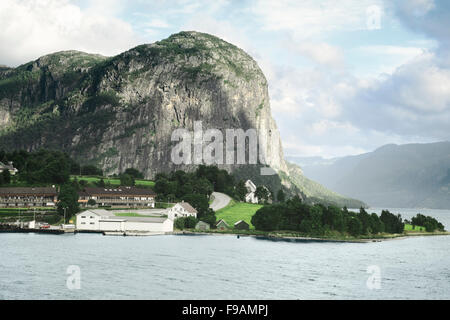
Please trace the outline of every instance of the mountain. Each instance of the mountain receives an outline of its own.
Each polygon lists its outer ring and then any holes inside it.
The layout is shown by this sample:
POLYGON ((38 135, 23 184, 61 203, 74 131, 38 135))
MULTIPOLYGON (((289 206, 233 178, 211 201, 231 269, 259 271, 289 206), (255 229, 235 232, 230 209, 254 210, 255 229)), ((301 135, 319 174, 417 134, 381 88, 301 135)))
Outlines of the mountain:
MULTIPOLYGON (((450 205, 450 142, 439 142, 427 144, 386 145, 372 152, 360 155, 346 157, 323 161, 318 161, 314 164, 304 164, 302 168, 306 176, 341 194, 360 199, 372 206, 379 207, 395 207, 449 209, 450 205)), ((296 159, 300 163, 306 161, 296 159)))
MULTIPOLYGON (((277 172, 289 177, 289 170, 284 158, 279 132, 271 115, 267 81, 254 59, 237 47, 209 34, 194 32, 180 32, 156 43, 141 45, 114 57, 107 57, 75 51, 60 52, 48 55, 13 69, 5 67, 0 68, 0 149, 11 150, 24 149, 30 151, 42 148, 63 150, 82 163, 98 165, 108 174, 120 173, 131 167, 141 170, 147 178, 152 178, 159 172, 165 172, 177 169, 192 170, 196 165, 175 165, 171 159, 171 152, 176 143, 170 140, 175 129, 185 128, 193 132, 195 122, 201 120, 203 129, 217 129, 224 133, 228 128, 256 129, 261 137, 259 148, 269 166, 277 172)), ((233 172, 242 166, 224 164, 219 166, 233 172)), ((278 183, 290 186, 295 184, 285 179, 278 183)))
POLYGON ((108 173, 118 173, 132 166, 146 173, 146 177, 153 177, 157 172, 175 169, 170 157, 173 145, 171 135, 174 130, 182 127, 193 131, 194 121, 203 120, 203 129, 214 128, 223 131, 228 128, 256 129, 261 132, 271 132, 272 140, 277 140, 279 148, 273 151, 271 143, 263 145, 268 164, 276 170, 285 168, 279 133, 271 114, 266 79, 254 60, 242 50, 211 35, 194 32, 182 32, 153 44, 139 46, 117 56, 110 58, 73 51, 55 53, 11 70, 4 71, 0 85, 0 106, 3 130, 1 135, 0 146, 6 149, 21 148, 31 150, 43 147, 62 149, 81 160, 86 160, 101 167, 108 173))

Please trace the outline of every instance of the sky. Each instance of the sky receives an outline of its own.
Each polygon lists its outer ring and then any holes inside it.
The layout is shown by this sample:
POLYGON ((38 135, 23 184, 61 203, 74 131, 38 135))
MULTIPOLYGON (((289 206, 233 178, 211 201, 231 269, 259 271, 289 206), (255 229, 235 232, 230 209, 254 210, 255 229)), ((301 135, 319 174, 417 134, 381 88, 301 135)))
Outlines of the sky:
POLYGON ((17 66, 49 53, 65 50, 76 50, 112 56, 143 43, 153 43, 185 29, 210 33, 236 45, 247 52, 256 60, 268 79, 272 113, 280 131, 285 155, 302 157, 319 156, 327 158, 358 154, 371 151, 385 144, 423 143, 450 140, 450 1, 444 0, 295 0, 238 0, 200 0, 196 1, 178 0, 147 1, 141 0, 0 0, 0 65, 17 66))

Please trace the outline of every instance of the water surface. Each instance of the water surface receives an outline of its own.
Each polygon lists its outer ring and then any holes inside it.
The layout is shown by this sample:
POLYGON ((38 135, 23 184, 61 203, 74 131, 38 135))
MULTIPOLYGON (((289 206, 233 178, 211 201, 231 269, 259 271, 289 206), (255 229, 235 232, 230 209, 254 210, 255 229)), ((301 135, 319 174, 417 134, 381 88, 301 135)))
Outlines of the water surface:
MULTIPOLYGON (((369 243, 296 243, 259 240, 252 237, 218 236, 203 235, 194 236, 111 237, 92 234, 62 235, 14 234, 0 234, 0 299, 383 299, 450 299, 450 236, 420 237, 369 243), (67 269, 71 265, 79 266, 81 273, 81 290, 69 290, 66 285, 67 269), (365 283, 370 275, 367 271, 368 266, 379 266, 381 273, 381 288, 370 290, 365 283)), ((441 211, 433 215, 448 226, 450 211, 441 211)))

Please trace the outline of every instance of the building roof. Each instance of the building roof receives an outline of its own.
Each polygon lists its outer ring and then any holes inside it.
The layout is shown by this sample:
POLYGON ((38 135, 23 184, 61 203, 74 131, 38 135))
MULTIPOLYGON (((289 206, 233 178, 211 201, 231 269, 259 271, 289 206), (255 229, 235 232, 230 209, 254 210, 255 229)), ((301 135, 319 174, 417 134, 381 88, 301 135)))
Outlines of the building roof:
POLYGON ((156 196, 156 194, 153 190, 144 188, 128 187, 106 188, 98 188, 88 187, 79 192, 79 196, 86 196, 107 195, 130 196, 156 196))
POLYGON ((226 222, 226 221, 222 219, 220 220, 216 223, 216 227, 217 226, 220 224, 224 224, 228 227, 229 226, 226 222))
POLYGON ((169 219, 165 217, 130 217, 126 216, 128 217, 122 217, 120 218, 124 218, 125 221, 138 222, 145 222, 162 223, 169 219))
POLYGON ((168 219, 167 217, 149 217, 141 216, 143 217, 121 216, 116 216, 113 211, 110 211, 102 209, 91 209, 80 212, 76 216, 94 214, 100 216, 102 221, 120 221, 141 222, 145 222, 162 223, 168 219))
POLYGON ((249 225, 248 223, 243 220, 241 220, 237 221, 235 224, 234 222, 234 226, 238 225, 242 223, 246 223, 244 224, 249 225))
POLYGON ((202 221, 198 221, 196 225, 196 226, 199 225, 203 224, 204 225, 210 226, 210 224, 206 222, 202 221))
POLYGON ((57 192, 56 188, 50 187, 9 187, 7 188, 0 188, 0 196, 56 196, 57 192))
POLYGON ((184 202, 176 203, 182 206, 187 212, 196 214, 199 212, 194 208, 187 202, 182 201, 184 202))
POLYGON ((133 222, 152 223, 161 223, 165 222, 168 218, 162 217, 139 217, 119 216, 107 216, 109 217, 104 217, 99 221, 126 221, 133 222))
POLYGON ((82 215, 95 214, 102 217, 115 217, 115 215, 113 212, 103 209, 89 209, 91 210, 86 210, 79 213, 76 215, 82 215))

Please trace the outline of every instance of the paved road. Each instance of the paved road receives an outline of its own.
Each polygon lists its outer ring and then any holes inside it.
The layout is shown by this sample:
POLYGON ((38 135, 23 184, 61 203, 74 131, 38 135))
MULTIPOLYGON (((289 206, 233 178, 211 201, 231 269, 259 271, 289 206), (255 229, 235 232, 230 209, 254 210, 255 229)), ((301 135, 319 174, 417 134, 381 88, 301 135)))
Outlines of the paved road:
POLYGON ((217 192, 213 192, 212 195, 214 198, 213 202, 210 204, 210 208, 211 208, 215 211, 216 211, 227 206, 231 199, 228 195, 221 193, 217 192))

